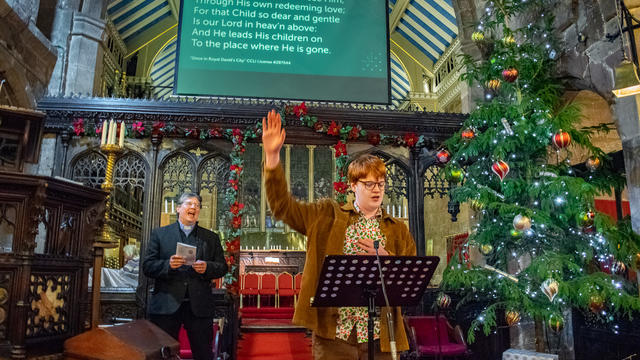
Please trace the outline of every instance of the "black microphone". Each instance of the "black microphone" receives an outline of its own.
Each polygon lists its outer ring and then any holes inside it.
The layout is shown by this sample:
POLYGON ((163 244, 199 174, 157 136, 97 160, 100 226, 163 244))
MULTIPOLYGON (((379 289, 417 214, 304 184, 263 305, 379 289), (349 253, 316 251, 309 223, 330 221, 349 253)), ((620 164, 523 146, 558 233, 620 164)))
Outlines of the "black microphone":
POLYGON ((390 307, 385 284, 384 276, 382 271, 381 262, 378 251, 379 247, 379 240, 374 240, 373 243, 375 249, 378 266, 379 274, 386 307, 390 308, 387 314, 387 323, 389 331, 389 335, 391 355, 393 360, 397 360, 397 355, 394 326, 392 310, 390 307))

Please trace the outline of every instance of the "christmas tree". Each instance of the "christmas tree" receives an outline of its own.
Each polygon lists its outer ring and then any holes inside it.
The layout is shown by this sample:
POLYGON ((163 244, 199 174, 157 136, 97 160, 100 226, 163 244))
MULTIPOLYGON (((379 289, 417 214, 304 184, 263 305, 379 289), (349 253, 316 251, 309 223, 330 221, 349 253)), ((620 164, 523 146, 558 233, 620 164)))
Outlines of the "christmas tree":
MULTIPOLYGON (((579 308, 607 323, 640 309, 638 291, 624 275, 636 269, 640 244, 628 221, 615 223, 608 216, 595 211, 594 197, 624 185, 624 179, 613 171, 608 156, 589 141, 594 131, 609 130, 607 125, 591 128, 581 128, 580 108, 562 99, 564 89, 555 68, 561 46, 554 37, 552 11, 555 2, 542 0, 493 0, 486 3, 485 13, 472 38, 481 51, 481 59, 463 56, 466 72, 462 77, 472 86, 483 86, 485 93, 458 133, 448 140, 438 156, 450 181, 460 183, 450 192, 453 200, 469 203, 475 214, 468 244, 477 247, 486 257, 487 266, 472 264, 464 254, 454 257, 445 270, 442 289, 457 291, 465 297, 461 301, 476 300, 488 304, 472 323, 468 336, 472 342, 478 329, 488 335, 501 321, 496 315, 504 313, 507 324, 514 326, 524 315, 558 332, 565 323, 564 314, 568 309, 579 308), (571 164, 572 152, 579 149, 590 154, 583 171, 571 164)), ((439 298, 440 304, 448 304, 448 299, 439 298)))

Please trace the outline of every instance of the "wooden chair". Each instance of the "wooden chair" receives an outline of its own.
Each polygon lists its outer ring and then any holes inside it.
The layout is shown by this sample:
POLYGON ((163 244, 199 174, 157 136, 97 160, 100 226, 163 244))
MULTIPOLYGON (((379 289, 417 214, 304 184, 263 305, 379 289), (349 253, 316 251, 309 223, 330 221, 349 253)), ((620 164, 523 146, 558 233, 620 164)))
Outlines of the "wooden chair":
POLYGON ((240 308, 244 307, 243 306, 243 295, 253 295, 257 296, 257 307, 260 308, 260 295, 259 291, 260 283, 260 278, 258 274, 252 273, 248 273, 241 276, 240 302, 240 308))
POLYGON ((298 299, 301 286, 302 277, 303 273, 297 273, 294 277, 294 291, 295 293, 294 302, 297 303, 297 299, 298 299))
POLYGON ((295 298, 296 294, 294 288, 294 283, 293 285, 294 279, 290 273, 284 272, 278 275, 277 280, 277 307, 280 307, 281 304, 280 299, 283 297, 291 297, 292 301, 292 304, 295 304, 295 298))
POLYGON ((407 329, 412 350, 411 357, 415 359, 440 358, 444 357, 453 358, 469 358, 470 353, 464 340, 462 332, 459 326, 452 327, 444 315, 436 316, 408 316, 404 317, 405 323, 407 329))
POLYGON ((212 288, 223 288, 224 286, 223 287, 224 282, 224 278, 217 278, 219 279, 214 279, 210 282, 212 282, 212 288))
POLYGON ((277 279, 274 273, 264 273, 261 277, 259 290, 258 291, 259 296, 260 294, 259 301, 265 295, 269 296, 273 296, 274 300, 274 307, 277 307, 277 296, 276 298, 277 290, 277 279))

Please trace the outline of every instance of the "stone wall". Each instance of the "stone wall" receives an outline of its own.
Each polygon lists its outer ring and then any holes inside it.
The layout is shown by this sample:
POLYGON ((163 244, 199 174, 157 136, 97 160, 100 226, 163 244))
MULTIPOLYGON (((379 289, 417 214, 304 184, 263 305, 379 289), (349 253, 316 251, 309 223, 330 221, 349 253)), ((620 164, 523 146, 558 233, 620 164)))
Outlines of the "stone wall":
POLYGON ((25 1, 21 0, 0 0, 0 80, 5 80, 0 97, 1 104, 35 109, 36 100, 44 95, 52 71, 56 61, 55 55, 56 51, 49 41, 36 26, 39 2, 34 0, 25 1))

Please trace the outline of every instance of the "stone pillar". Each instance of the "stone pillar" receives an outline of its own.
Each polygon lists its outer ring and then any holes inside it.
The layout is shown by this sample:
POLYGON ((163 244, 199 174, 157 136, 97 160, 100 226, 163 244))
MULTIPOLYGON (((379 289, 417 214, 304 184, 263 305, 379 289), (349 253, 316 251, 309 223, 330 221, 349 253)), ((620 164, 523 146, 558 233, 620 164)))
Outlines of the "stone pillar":
POLYGON ((64 94, 64 82, 66 70, 68 66, 68 52, 69 38, 73 22, 73 17, 79 7, 80 0, 59 0, 57 6, 51 34, 51 43, 53 47, 57 49, 57 61, 49 82, 48 91, 48 95, 56 96, 64 94))
POLYGON ((76 12, 73 19, 72 29, 69 37, 68 60, 64 90, 64 95, 78 94, 93 95, 100 90, 100 83, 99 79, 102 72, 102 59, 103 51, 101 44, 106 24, 104 20, 99 19, 84 15, 76 12))
POLYGON ((91 0, 82 2, 82 9, 79 9, 80 0, 59 0, 54 22, 52 36, 52 43, 58 50, 58 60, 48 89, 50 95, 64 95, 68 96, 73 94, 94 95, 100 91, 100 78, 102 71, 103 44, 106 23, 104 19, 106 12, 106 0, 91 0))
POLYGON ((640 101, 637 96, 628 96, 630 97, 617 98, 615 103, 612 107, 612 112, 616 120, 616 124, 622 143, 627 182, 627 186, 632 226, 636 233, 640 233, 640 124, 638 110, 638 101, 640 101))

